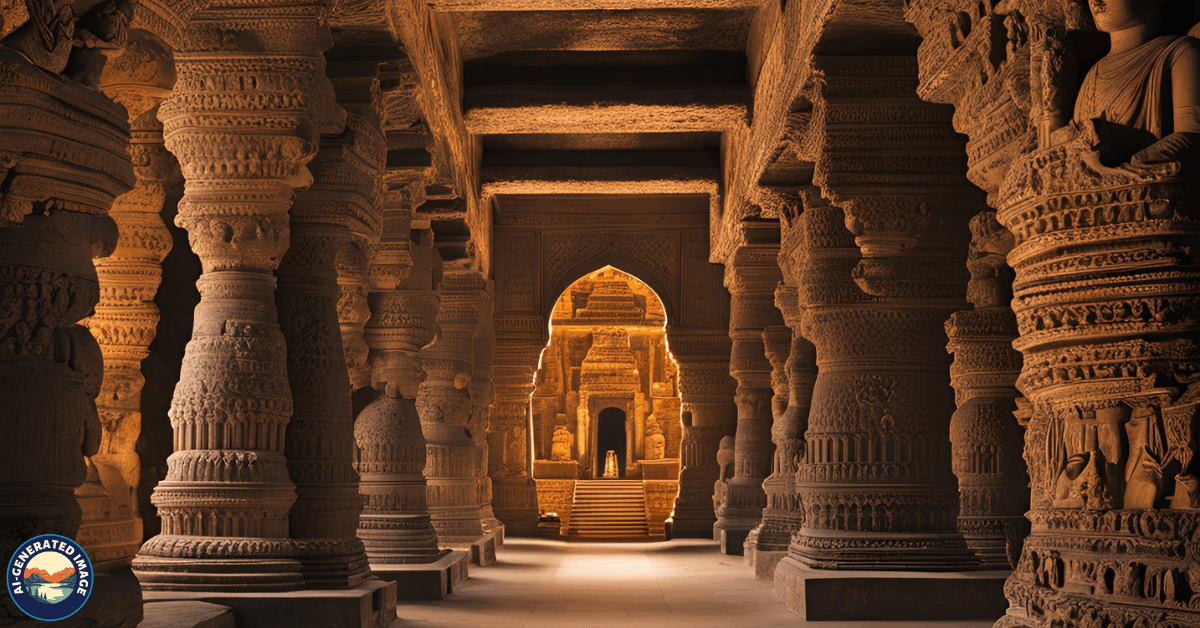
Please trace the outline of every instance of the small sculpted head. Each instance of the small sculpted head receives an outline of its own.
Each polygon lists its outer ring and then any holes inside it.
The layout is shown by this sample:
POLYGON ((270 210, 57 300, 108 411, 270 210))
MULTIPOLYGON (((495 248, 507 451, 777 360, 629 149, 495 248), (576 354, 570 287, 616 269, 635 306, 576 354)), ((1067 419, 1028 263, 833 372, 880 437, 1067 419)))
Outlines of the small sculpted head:
POLYGON ((1150 23, 1158 20, 1161 12, 1163 0, 1088 0, 1096 26, 1102 32, 1111 33, 1150 23))

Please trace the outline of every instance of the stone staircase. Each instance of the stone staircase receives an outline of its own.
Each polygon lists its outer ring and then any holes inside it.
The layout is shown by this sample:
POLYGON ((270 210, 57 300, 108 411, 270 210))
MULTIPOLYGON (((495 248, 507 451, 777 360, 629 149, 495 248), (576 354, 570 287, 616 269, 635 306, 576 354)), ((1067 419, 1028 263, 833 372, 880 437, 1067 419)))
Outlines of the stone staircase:
POLYGON ((649 536, 643 487, 643 483, 638 480, 581 480, 576 482, 567 533, 572 537, 594 539, 621 539, 644 538, 649 536))

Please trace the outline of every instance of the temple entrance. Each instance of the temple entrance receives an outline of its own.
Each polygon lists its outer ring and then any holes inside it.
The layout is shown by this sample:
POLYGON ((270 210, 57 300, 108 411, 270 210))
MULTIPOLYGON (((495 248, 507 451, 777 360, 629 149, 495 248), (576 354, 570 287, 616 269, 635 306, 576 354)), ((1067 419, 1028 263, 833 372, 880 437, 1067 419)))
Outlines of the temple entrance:
POLYGON ((626 413, 618 408, 605 408, 598 416, 596 461, 598 466, 595 471, 596 477, 603 477, 609 479, 605 474, 608 450, 616 453, 618 478, 625 478, 627 437, 626 428, 626 413))
POLYGON ((636 277, 610 266, 581 277, 564 290, 550 314, 550 339, 542 354, 530 402, 534 467, 539 509, 549 531, 557 520, 559 535, 600 538, 661 536, 677 495, 682 434, 677 366, 667 346, 665 307, 656 292, 636 277), (611 450, 616 455, 615 474, 605 475, 606 453, 611 450))

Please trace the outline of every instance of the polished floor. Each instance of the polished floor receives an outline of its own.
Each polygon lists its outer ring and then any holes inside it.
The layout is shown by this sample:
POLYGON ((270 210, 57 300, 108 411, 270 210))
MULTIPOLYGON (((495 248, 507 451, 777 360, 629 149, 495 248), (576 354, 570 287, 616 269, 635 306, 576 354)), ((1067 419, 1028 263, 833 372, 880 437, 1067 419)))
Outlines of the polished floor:
POLYGON ((471 566, 470 580, 443 601, 402 603, 397 610, 399 618, 391 628, 552 628, 672 627, 689 628, 764 628, 789 627, 826 628, 986 628, 994 622, 802 622, 773 598, 770 581, 755 580, 741 557, 721 555, 713 541, 683 540, 648 543, 603 543, 509 538, 498 551, 499 563, 488 567, 471 566))

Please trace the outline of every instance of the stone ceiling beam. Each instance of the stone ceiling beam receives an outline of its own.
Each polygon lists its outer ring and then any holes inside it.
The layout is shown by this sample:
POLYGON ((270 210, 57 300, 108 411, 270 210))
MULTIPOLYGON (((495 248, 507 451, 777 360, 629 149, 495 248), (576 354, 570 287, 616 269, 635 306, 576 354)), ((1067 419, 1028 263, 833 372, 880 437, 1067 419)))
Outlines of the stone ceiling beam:
POLYGON ((459 104, 462 100, 461 85, 461 67, 452 26, 449 20, 436 14, 425 2, 418 0, 394 0, 391 5, 393 21, 396 31, 420 80, 420 105, 435 145, 431 147, 437 169, 450 179, 466 203, 467 223, 473 235, 475 257, 481 271, 486 277, 490 264, 490 217, 481 201, 479 185, 479 167, 481 150, 478 139, 469 133, 459 104))
POLYGON ((473 88, 467 103, 466 126, 474 134, 556 133, 618 133, 645 132, 649 133, 723 131, 745 123, 748 112, 745 88, 720 88, 705 90, 630 89, 624 95, 621 87, 596 88, 547 91, 543 89, 514 86, 473 88))

